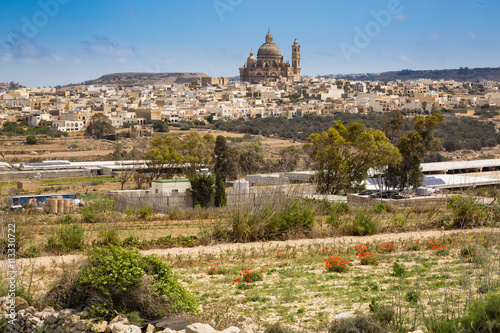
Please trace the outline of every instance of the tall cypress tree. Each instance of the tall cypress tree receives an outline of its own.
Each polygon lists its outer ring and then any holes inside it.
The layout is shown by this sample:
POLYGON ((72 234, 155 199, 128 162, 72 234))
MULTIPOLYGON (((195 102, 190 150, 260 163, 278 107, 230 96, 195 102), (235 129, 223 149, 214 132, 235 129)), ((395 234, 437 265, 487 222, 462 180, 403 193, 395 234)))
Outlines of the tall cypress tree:
POLYGON ((224 181, 219 169, 217 169, 216 172, 215 194, 214 201, 214 205, 217 207, 225 207, 227 204, 227 196, 226 194, 224 181))

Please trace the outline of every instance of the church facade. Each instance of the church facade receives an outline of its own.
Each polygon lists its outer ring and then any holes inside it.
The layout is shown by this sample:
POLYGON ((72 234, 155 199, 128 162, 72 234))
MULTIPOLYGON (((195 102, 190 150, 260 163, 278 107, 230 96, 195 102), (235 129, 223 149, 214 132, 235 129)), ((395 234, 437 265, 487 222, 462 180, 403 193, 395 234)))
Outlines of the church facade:
POLYGON ((260 47, 257 54, 257 58, 256 59, 252 50, 246 62, 240 69, 240 82, 249 82, 253 83, 270 80, 293 81, 295 80, 300 81, 300 73, 301 69, 300 64, 300 46, 295 38, 295 40, 292 46, 292 65, 288 61, 284 62, 281 52, 277 45, 273 43, 273 37, 269 30, 265 39, 265 43, 260 47))

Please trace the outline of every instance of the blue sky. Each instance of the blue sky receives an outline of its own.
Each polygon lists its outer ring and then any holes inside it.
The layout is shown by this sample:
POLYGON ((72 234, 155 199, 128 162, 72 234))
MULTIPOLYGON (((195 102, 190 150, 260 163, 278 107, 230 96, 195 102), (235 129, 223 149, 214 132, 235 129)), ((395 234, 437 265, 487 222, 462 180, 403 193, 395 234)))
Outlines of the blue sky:
POLYGON ((302 75, 375 72, 405 69, 436 69, 466 67, 500 67, 500 19, 500 0, 309 0, 192 0, 188 1, 154 0, 133 1, 129 0, 0 0, 0 82, 13 81, 30 86, 76 83, 96 78, 104 74, 120 72, 202 72, 212 76, 235 76, 252 48, 256 52, 262 43, 269 27, 285 59, 291 59, 291 45, 296 37, 302 47, 302 75))

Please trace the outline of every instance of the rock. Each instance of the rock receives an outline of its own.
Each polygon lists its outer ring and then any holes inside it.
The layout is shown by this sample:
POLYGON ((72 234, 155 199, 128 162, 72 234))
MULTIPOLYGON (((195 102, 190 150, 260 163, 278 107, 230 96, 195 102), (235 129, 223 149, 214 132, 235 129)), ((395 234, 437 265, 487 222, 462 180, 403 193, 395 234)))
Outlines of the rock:
MULTIPOLYGON (((49 324, 53 324, 57 322, 58 318, 58 314, 56 313, 51 313, 47 315, 44 320, 49 324)), ((43 314, 42 317, 43 319, 43 314)))
POLYGON ((220 332, 224 333, 240 333, 241 330, 238 327, 232 326, 227 328, 224 330, 220 332))
POLYGON ((169 328, 165 328, 162 332, 163 333, 175 333, 178 331, 175 331, 169 328))
POLYGON ((86 329, 86 325, 87 326, 85 321, 83 320, 78 320, 75 325, 75 326, 78 330, 83 331, 86 329))
POLYGON ((29 306, 28 302, 22 298, 20 297, 15 297, 15 311, 18 312, 21 310, 27 309, 29 306))
POLYGON ((174 331, 179 331, 185 329, 190 323, 183 317, 175 317, 173 318, 168 318, 170 319, 165 318, 160 320, 155 324, 156 328, 161 329, 169 328, 170 329, 174 331))
POLYGON ((127 333, 142 333, 141 329, 140 328, 140 327, 134 325, 130 325, 128 330, 127 333))
POLYGON ((186 333, 216 333, 217 331, 209 325, 208 324, 196 323, 194 324, 192 324, 186 327, 186 333))
POLYGON ((257 331, 258 331, 258 327, 253 321, 251 318, 247 318, 242 322, 241 327, 241 333, 253 333, 257 331))
POLYGON ((94 323, 91 328, 91 331, 97 333, 104 333, 108 327, 108 325, 107 321, 104 321, 100 323, 94 323))
POLYGON ((155 326, 154 326, 150 324, 149 323, 146 329, 146 332, 144 333, 153 333, 155 330, 155 326))
POLYGON ((340 319, 344 319, 353 317, 353 315, 345 313, 341 313, 334 316, 335 321, 336 320, 340 319))
POLYGON ((129 324, 129 322, 128 318, 122 315, 118 315, 110 322, 110 326, 112 324, 114 324, 119 322, 127 325, 129 324))
POLYGON ((110 328, 112 333, 124 333, 128 331, 129 325, 121 323, 121 322, 110 323, 109 328, 110 328))
POLYGON ((109 327, 111 329, 111 333, 141 333, 141 329, 137 326, 133 325, 129 325, 121 323, 122 322, 116 322, 118 323, 110 324, 109 327))
POLYGON ((58 313, 57 318, 58 320, 63 319, 65 319, 71 316, 75 312, 71 309, 65 309, 63 310, 62 310, 58 313))

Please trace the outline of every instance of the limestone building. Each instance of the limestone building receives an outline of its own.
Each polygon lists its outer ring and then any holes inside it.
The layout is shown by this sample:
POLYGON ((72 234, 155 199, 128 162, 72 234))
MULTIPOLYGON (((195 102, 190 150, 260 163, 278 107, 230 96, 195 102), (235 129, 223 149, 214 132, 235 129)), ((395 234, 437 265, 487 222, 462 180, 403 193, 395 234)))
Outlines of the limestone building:
POLYGON ((284 62, 283 57, 279 48, 276 44, 273 43, 273 37, 269 30, 265 38, 265 43, 259 48, 256 59, 255 57, 252 51, 251 51, 246 63, 240 69, 240 81, 245 82, 256 82, 270 80, 295 81, 294 80, 300 81, 300 46, 295 38, 295 40, 292 46, 292 66, 288 61, 284 62))

